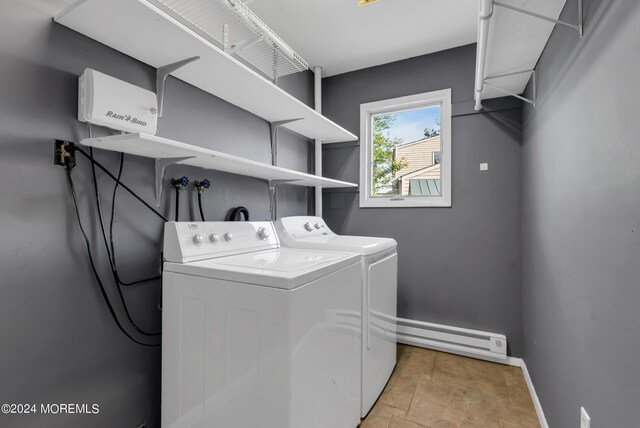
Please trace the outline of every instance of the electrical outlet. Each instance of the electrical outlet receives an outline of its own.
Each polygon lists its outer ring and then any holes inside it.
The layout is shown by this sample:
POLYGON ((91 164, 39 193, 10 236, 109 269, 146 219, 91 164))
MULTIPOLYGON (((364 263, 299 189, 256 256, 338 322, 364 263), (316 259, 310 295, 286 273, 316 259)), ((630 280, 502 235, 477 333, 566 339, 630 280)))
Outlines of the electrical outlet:
POLYGON ((488 164, 489 163, 481 163, 480 166, 480 171, 487 171, 489 169, 488 164))
POLYGON ((581 407, 581 419, 580 417, 581 423, 580 428, 590 428, 590 421, 591 421, 590 417, 584 408, 585 407, 581 407))

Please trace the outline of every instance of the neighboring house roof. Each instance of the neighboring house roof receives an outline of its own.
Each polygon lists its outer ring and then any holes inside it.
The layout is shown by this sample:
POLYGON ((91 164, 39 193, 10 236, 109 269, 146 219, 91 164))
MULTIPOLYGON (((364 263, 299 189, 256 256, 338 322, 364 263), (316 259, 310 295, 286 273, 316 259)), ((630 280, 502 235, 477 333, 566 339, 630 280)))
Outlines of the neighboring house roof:
POLYGON ((437 139, 439 142, 440 138, 440 135, 436 135, 436 136, 428 138, 425 138, 417 140, 411 142, 403 143, 396 145, 396 148, 401 147, 406 147, 415 144, 419 143, 424 142, 435 140, 437 139))
POLYGON ((441 194, 440 185, 441 187, 441 179, 412 179, 409 184, 410 184, 410 196, 440 196, 441 194))
POLYGON ((406 174, 400 177, 399 176, 401 194, 405 195, 420 196, 440 196, 440 186, 441 182, 440 175, 441 168, 440 164, 436 164, 406 174))

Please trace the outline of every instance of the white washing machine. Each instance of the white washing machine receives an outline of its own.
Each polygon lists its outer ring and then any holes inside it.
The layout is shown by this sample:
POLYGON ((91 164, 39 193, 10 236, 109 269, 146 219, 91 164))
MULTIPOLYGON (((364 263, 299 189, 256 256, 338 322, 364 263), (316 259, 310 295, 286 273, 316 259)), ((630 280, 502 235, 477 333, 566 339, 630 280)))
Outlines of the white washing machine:
POLYGON ((355 254, 281 248, 272 222, 170 222, 165 225, 163 283, 162 428, 181 428, 355 428, 359 422, 360 350, 359 325, 361 298, 359 255, 355 254))
POLYGON ((322 218, 306 216, 280 218, 276 223, 276 229, 283 246, 301 249, 343 252, 356 252, 361 255, 362 284, 363 288, 361 358, 362 381, 361 392, 361 417, 366 416, 384 388, 395 366, 396 360, 397 254, 397 243, 394 239, 339 235, 331 231, 322 218))

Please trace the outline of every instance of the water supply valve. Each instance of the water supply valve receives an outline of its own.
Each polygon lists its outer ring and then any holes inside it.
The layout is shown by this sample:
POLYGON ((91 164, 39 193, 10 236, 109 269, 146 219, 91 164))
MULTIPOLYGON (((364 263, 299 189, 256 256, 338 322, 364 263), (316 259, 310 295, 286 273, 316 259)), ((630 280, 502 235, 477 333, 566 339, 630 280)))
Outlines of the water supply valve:
POLYGON ((185 187, 189 184, 189 180, 188 177, 184 176, 180 177, 182 178, 176 179, 171 178, 171 185, 177 188, 181 187, 185 187))
POLYGON ((195 190, 200 194, 202 194, 204 190, 210 188, 210 181, 206 178, 201 181, 194 181, 194 190, 195 190))

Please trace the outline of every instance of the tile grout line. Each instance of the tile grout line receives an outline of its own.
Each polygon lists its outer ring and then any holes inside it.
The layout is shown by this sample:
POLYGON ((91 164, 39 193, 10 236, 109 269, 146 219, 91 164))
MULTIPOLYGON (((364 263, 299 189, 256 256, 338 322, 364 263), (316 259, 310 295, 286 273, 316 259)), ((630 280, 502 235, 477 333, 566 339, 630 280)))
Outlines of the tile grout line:
MULTIPOLYGON (((500 428, 502 425, 502 419, 499 412, 499 407, 502 403, 502 400, 497 397, 492 396, 473 390, 462 387, 458 385, 452 385, 443 381, 435 381, 431 375, 430 379, 420 379, 422 380, 426 380, 435 384, 443 386, 459 391, 476 395, 482 397, 495 405, 495 416, 500 428)), ((443 354, 447 354, 452 355, 457 358, 468 358, 470 357, 459 356, 454 354, 444 353, 440 351, 436 351, 431 373, 433 375, 438 358, 443 354)), ((508 406, 510 400, 509 391, 505 376, 504 370, 501 375, 507 395, 507 399, 506 403, 508 406)), ((408 421, 419 424, 413 420, 407 419, 408 421)), ((413 405, 413 398, 411 403, 413 405)), ((415 395, 415 389, 414 391, 414 397, 415 395)))
MULTIPOLYGON (((404 420, 415 424, 425 428, 431 428, 424 424, 418 423, 408 418, 409 412, 414 404, 414 400, 418 384, 422 380, 427 381, 431 381, 432 376, 435 368, 436 359, 439 353, 436 350, 433 360, 429 376, 429 379, 424 379, 418 378, 418 382, 416 382, 410 403, 409 408, 406 412, 404 420)), ((393 423, 393 415, 391 421, 393 423)), ((388 428, 390 428, 391 423, 390 423, 388 428)))

